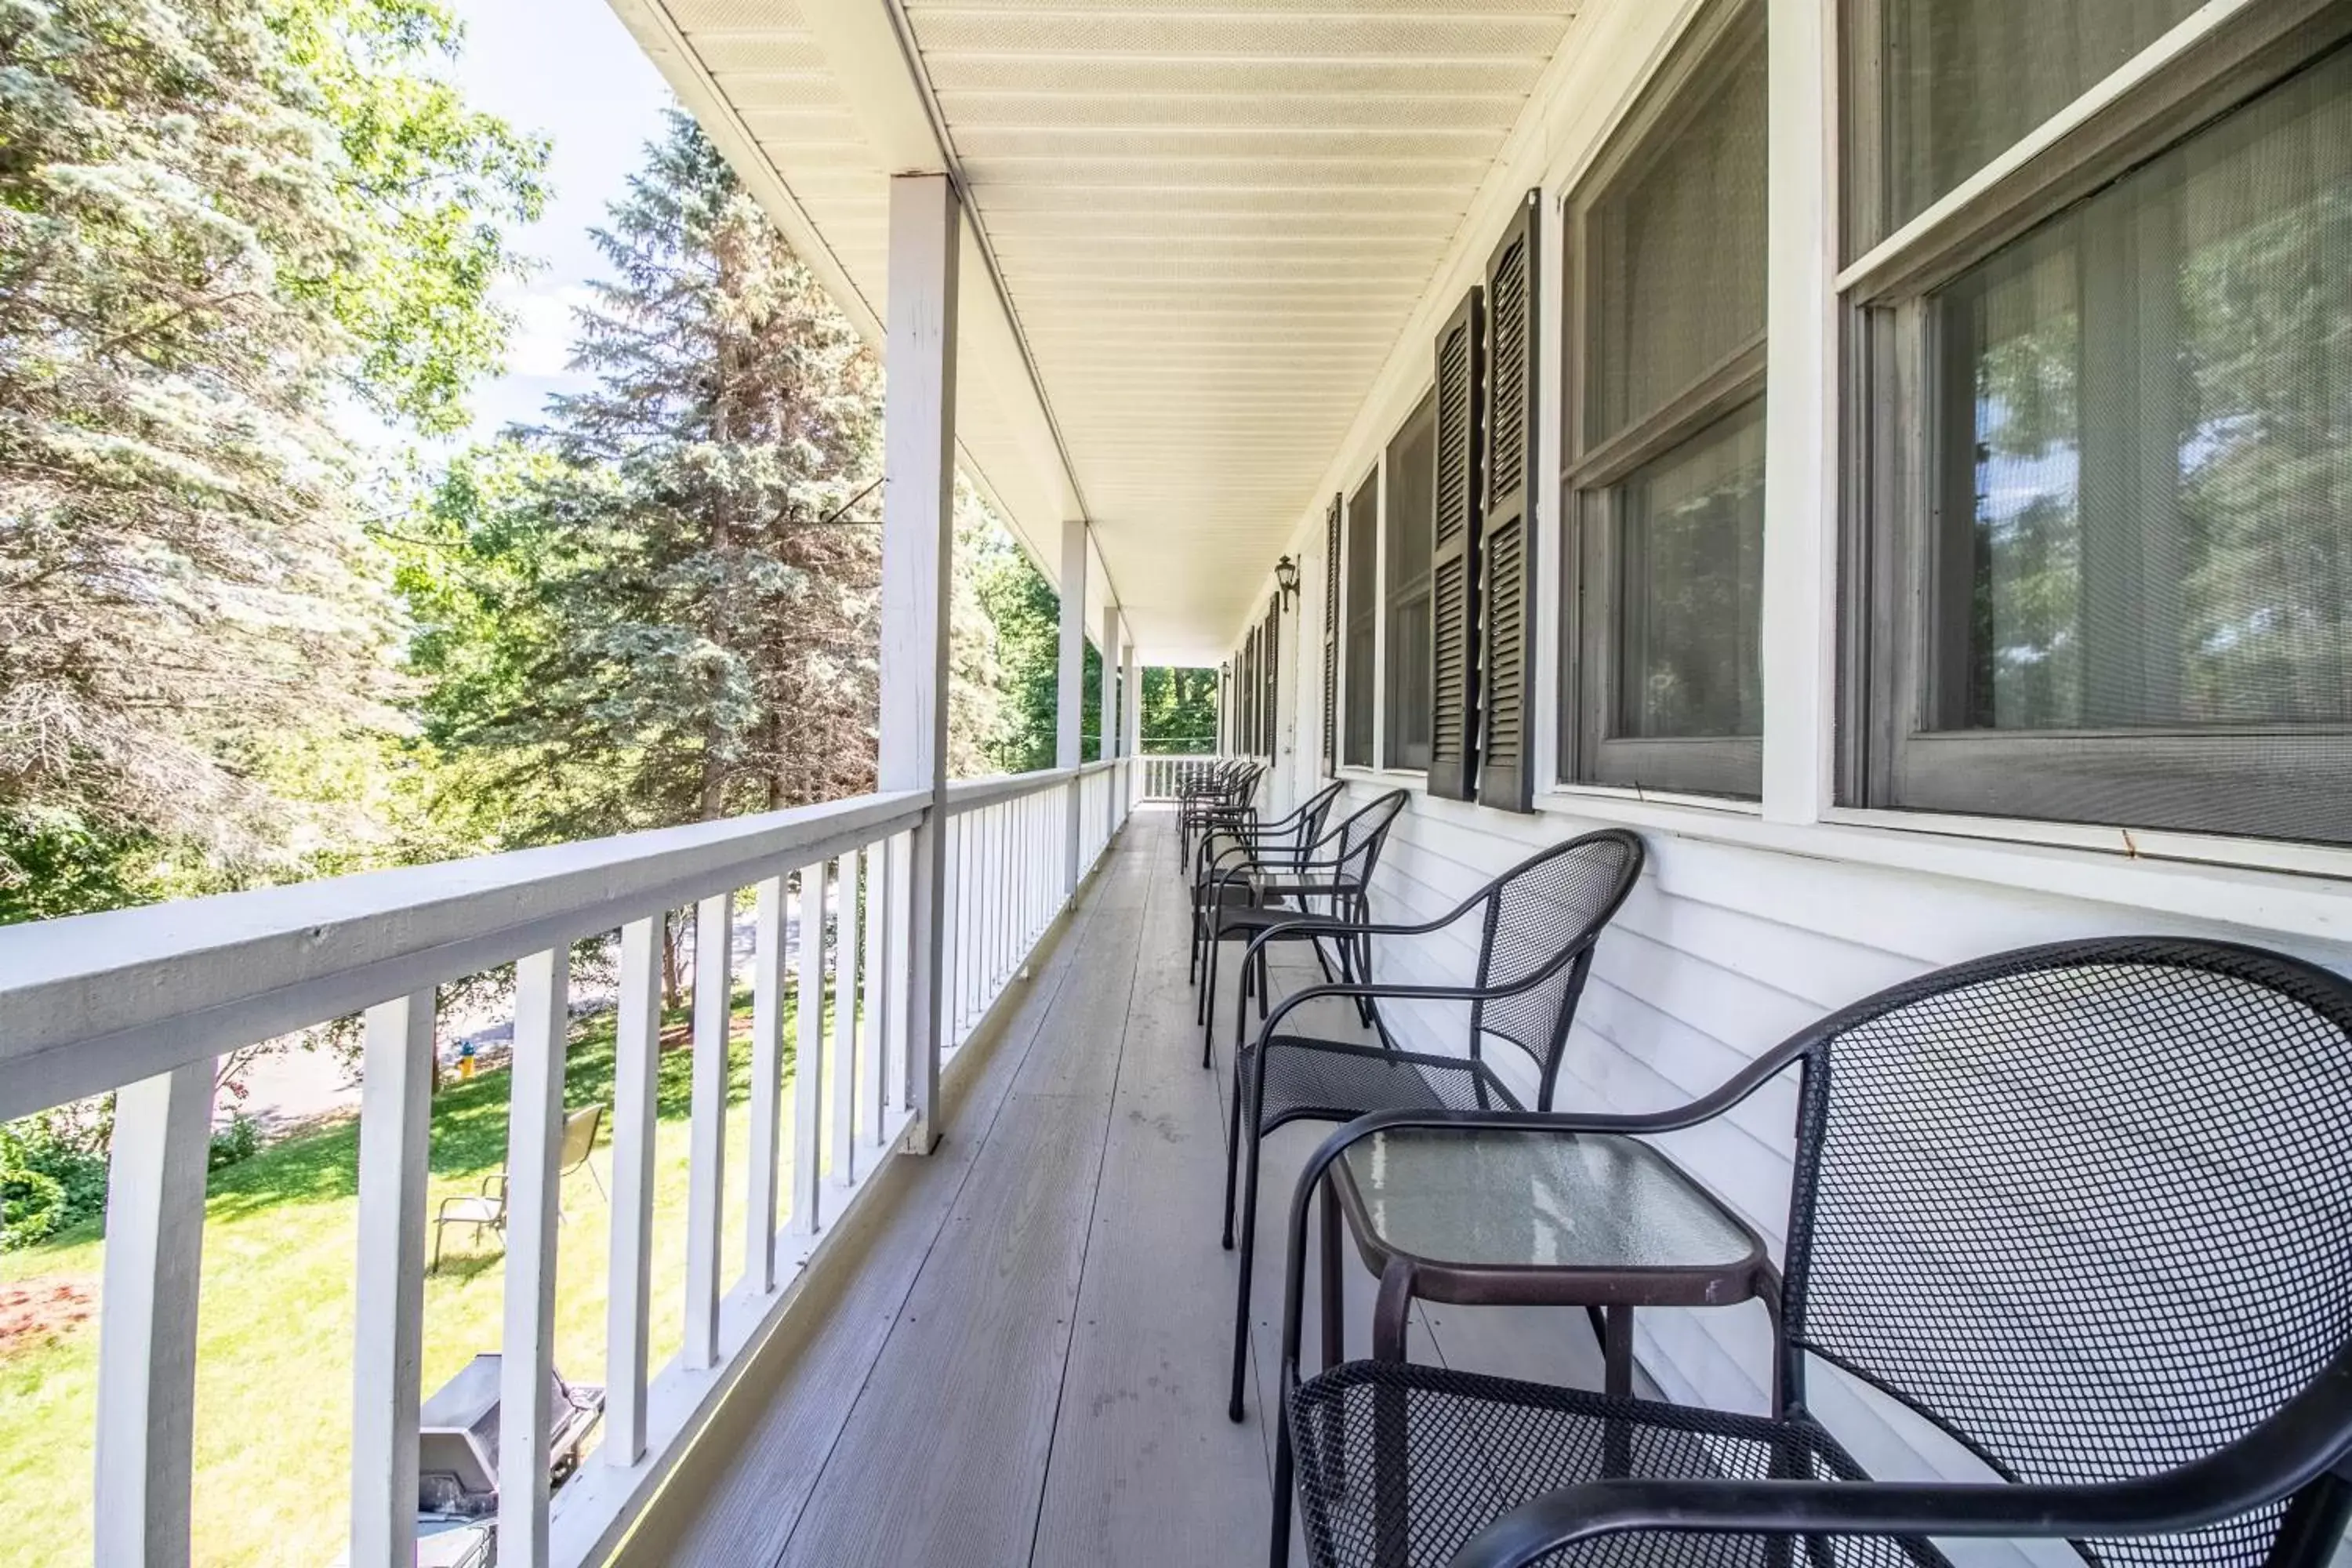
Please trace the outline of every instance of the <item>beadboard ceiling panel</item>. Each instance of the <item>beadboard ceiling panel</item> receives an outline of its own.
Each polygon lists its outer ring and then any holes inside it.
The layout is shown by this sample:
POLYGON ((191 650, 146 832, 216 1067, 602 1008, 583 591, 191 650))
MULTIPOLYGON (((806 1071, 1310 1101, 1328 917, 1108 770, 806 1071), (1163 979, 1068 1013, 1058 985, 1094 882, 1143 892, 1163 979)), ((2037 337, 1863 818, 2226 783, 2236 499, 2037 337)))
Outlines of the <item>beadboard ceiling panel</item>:
POLYGON ((1213 660, 1255 612, 1259 586, 1441 262, 1567 28, 1576 0, 613 0, 738 163, 794 242, 824 251, 821 272, 870 331, 886 311, 887 174, 936 159, 960 177, 972 205, 958 422, 965 458, 1051 572, 1063 514, 1088 517, 1106 578, 1150 658, 1213 660))

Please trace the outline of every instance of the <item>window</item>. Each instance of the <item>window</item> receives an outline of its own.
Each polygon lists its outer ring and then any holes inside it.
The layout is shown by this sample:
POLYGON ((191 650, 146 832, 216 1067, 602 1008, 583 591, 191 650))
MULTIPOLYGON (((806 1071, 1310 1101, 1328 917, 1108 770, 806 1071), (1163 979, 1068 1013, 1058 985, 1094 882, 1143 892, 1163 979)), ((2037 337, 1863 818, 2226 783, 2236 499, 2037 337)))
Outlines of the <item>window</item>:
POLYGON ((1344 563, 1346 606, 1344 626, 1345 657, 1343 761, 1351 766, 1373 766, 1374 703, 1377 682, 1374 657, 1377 612, 1378 473, 1368 477, 1347 502, 1344 563))
POLYGON ((1432 706, 1431 575, 1434 501, 1435 405, 1433 393, 1412 415, 1387 448, 1386 526, 1386 683, 1385 764, 1391 768, 1425 770, 1430 765, 1432 706))
POLYGON ((1562 690, 1562 775, 1586 781, 1751 796, 1760 788, 1759 633, 1763 495, 1766 68, 1761 5, 1720 5, 1696 22, 1570 204, 1570 458, 1566 480, 1573 547, 1562 552, 1571 618, 1562 690))
MULTIPOLYGON (((1858 405, 1880 410, 1858 439, 1868 458, 1850 552, 1847 798, 1869 805, 2347 842, 2352 836, 2352 51, 2337 48, 2283 78, 2245 81, 2249 40, 2236 36, 2203 85, 2193 69, 2167 79, 2163 105, 2121 105, 2143 127, 2122 170, 2092 168, 2019 199, 1993 191, 1982 223, 2003 242, 1906 263, 1910 284, 1859 300, 1866 376, 1858 405), (2184 135, 2179 105, 2226 81, 2236 94, 2184 135)), ((1963 8, 2000 13, 2051 72, 2105 66, 2179 5, 2087 5, 2106 32, 2004 5, 1963 8)), ((1916 151, 1892 87, 1879 135, 1895 191, 1957 182, 2006 143, 1972 121, 1949 163, 1916 151)), ((1979 119, 2011 139, 2051 109, 2030 71, 2012 89, 2021 108, 1979 119)))
POLYGON ((2200 0, 1858 0, 1849 20, 1856 42, 1846 60, 1848 100, 1855 105, 1853 171, 1847 195, 1849 259, 1922 212, 2198 8, 2200 0))

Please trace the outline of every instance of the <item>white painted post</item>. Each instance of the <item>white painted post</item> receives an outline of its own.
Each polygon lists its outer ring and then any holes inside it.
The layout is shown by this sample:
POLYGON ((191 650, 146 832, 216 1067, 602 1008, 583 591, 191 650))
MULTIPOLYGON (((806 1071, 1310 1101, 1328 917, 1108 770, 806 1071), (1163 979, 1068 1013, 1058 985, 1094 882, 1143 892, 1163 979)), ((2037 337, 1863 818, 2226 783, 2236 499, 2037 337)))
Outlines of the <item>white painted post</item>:
POLYGON ((97 1419, 94 1559, 98 1568, 185 1568, 190 1560, 193 1412, 201 1250, 215 1060, 208 1058, 120 1089, 117 1095, 106 1212, 97 1419))
MULTIPOLYGON (((1087 579, 1087 524, 1080 520, 1064 521, 1061 555, 1055 767, 1066 770, 1079 767, 1083 756, 1082 735, 1083 680, 1085 641, 1085 596, 1087 579)), ((1078 879, 1083 826, 1081 793, 1073 785, 1067 806, 1066 892, 1074 892, 1078 879)))
POLYGON ((1795 825, 1819 821, 1832 798, 1836 628, 1834 623, 1838 489, 1836 225, 1833 220, 1836 118, 1831 45, 1834 0, 1769 0, 1768 17, 1768 338, 1775 345, 1766 414, 1766 490, 1769 516, 1764 536, 1759 634, 1763 701, 1762 816, 1795 825))
POLYGON ((880 789, 926 791, 932 805, 914 832, 909 891, 908 1084, 913 1114, 905 1141, 910 1152, 928 1153, 936 1144, 940 1037, 940 967, 945 920, 940 900, 944 851, 950 574, 951 562, 960 209, 952 184, 944 174, 896 175, 891 182, 886 347, 884 551, 881 656, 880 789))
POLYGON ((559 948, 530 955, 518 962, 510 1089, 504 1306, 500 1377, 498 1544, 501 1568, 548 1568, 549 1454, 551 1418, 552 1327, 557 1260, 560 1151, 568 1035, 567 952, 559 948))
POLYGON ((774 1290, 781 1135, 782 1053, 786 884, 782 876, 766 879, 758 886, 754 955, 754 1016, 751 1048, 751 1095, 748 1122, 749 1201, 747 1206, 747 1269, 761 1294, 774 1290))
POLYGON ((1140 772, 1141 738, 1140 733, 1142 700, 1139 663, 1136 647, 1131 639, 1125 643, 1123 650, 1124 690, 1126 694, 1122 706, 1123 727, 1121 754, 1123 758, 1120 818, 1123 823, 1135 804, 1140 772))
POLYGON ((436 999, 430 988, 370 1007, 365 1016, 359 1152, 350 1542, 350 1568, 414 1568, 418 1482, 417 1432, 420 1390, 426 1196, 436 999))
POLYGON ((835 891, 835 931, 833 970, 834 1027, 832 1149, 835 1181, 845 1185, 854 1181, 856 1121, 856 1025, 857 972, 860 945, 858 900, 859 852, 853 849, 836 858, 835 891))
POLYGON ((818 1193, 824 1144, 824 1071, 821 1030, 825 864, 818 861, 801 868, 797 905, 798 934, 795 997, 797 1033, 795 1046, 791 1233, 800 1237, 814 1237, 819 1225, 818 1193))
POLYGON ((654 1168, 662 995, 659 971, 664 915, 627 922, 623 928, 615 1037, 614 1110, 611 1142, 612 1180, 607 1320, 606 1430, 601 1453, 608 1466, 631 1468, 646 1454, 654 1168))
POLYGON ((884 982, 887 956, 888 863, 893 840, 883 840, 868 847, 863 857, 865 905, 862 922, 864 952, 857 994, 859 1100, 869 1141, 878 1146, 887 1135, 894 1107, 888 1097, 886 1063, 887 1033, 885 1020, 889 989, 884 982))
MULTIPOLYGON (((1121 669, 1120 607, 1114 602, 1103 605, 1100 626, 1098 683, 1098 760, 1110 761, 1116 757, 1120 731, 1118 679, 1121 669)), ((1101 803, 1096 831, 1099 834, 1093 860, 1106 848, 1116 820, 1112 802, 1115 792, 1113 772, 1100 774, 1101 803)))
POLYGON ((688 1369, 708 1369, 718 1365, 720 1281, 720 1237, 724 1202, 725 1147, 731 994, 732 893, 705 897, 698 906, 689 1126, 685 1342, 681 1353, 688 1369))

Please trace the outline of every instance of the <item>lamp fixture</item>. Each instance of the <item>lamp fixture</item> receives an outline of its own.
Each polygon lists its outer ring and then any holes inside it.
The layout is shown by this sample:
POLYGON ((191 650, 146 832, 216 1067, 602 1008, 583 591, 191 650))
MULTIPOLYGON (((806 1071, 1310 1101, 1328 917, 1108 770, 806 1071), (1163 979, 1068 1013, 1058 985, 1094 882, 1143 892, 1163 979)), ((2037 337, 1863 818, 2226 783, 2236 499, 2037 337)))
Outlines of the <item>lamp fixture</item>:
POLYGON ((1286 553, 1278 561, 1275 568, 1275 576, 1283 605, 1286 606, 1297 595, 1299 584, 1299 569, 1297 563, 1286 553))

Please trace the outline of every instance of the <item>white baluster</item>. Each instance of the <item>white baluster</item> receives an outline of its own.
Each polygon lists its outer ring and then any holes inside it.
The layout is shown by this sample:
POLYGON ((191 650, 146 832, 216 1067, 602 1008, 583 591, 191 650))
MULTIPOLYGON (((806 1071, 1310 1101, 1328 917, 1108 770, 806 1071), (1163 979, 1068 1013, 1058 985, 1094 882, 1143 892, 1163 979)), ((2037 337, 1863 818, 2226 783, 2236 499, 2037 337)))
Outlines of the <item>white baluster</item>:
POLYGON ((418 1485, 417 1429, 420 1391, 426 1194, 436 997, 429 989, 371 1007, 365 1016, 358 1172, 358 1248, 355 1292, 350 1568, 414 1568, 418 1485))
POLYGON ((557 1261, 559 1162, 568 1033, 567 952, 554 949, 528 956, 518 963, 509 1110, 504 1310, 500 1376, 498 1544, 500 1568, 548 1568, 549 1436, 551 1428, 552 1326, 557 1261))
POLYGON ((859 954, 858 851, 851 850, 835 861, 835 935, 833 969, 834 1053, 830 1066, 833 1110, 831 1131, 833 1177, 845 1185, 855 1180, 857 969, 859 954))
POLYGON ((624 1469, 633 1466, 646 1454, 654 1168, 662 989, 659 971, 665 915, 628 922, 622 928, 611 1158, 610 1279, 607 1309, 605 1434, 601 1452, 606 1464, 624 1469))
POLYGON ((747 1207, 747 1268, 760 1293, 775 1289, 779 1170, 782 1131, 782 1056, 787 888, 781 875, 758 884, 754 949, 754 1013, 751 1051, 751 1092, 748 1126, 749 1202, 747 1207))
POLYGON ((208 1058, 122 1088, 117 1092, 106 1211, 97 1419, 94 1560, 99 1568, 185 1568, 190 1557, 193 1413, 201 1250, 215 1060, 208 1058))
POLYGON ((818 1204, 824 1105, 822 1020, 825 866, 821 861, 800 870, 797 907, 799 935, 795 1003, 797 1018, 791 1229, 795 1236, 814 1237, 820 1222, 818 1204))
POLYGON ((886 1098, 893 1114, 915 1110, 913 1083, 918 1070, 911 1056, 918 1036, 908 990, 915 956, 913 880, 915 842, 911 831, 895 836, 888 844, 885 903, 887 914, 883 1014, 886 1098))
POLYGON ((864 1124, 870 1141, 878 1145, 886 1136, 894 1109, 887 1090, 886 1008, 889 989, 885 980, 887 957, 888 860, 892 841, 885 840, 867 847, 863 858, 864 910, 861 925, 864 949, 858 993, 859 1100, 864 1124))
POLYGON ((718 1364, 720 1289, 720 1243, 725 1186, 725 1143, 731 1005, 732 893, 705 897, 698 906, 688 1156, 685 1366, 706 1370, 718 1364))

